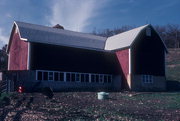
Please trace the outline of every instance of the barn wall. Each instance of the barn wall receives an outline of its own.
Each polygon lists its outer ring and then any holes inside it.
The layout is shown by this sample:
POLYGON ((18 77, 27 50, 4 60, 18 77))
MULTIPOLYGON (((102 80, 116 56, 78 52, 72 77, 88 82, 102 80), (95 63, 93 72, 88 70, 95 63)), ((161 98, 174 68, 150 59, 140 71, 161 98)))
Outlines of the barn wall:
POLYGON ((27 66, 28 50, 28 42, 23 41, 21 40, 19 35, 18 32, 14 32, 10 45, 9 55, 9 59, 8 70, 27 70, 27 66))
POLYGON ((132 76, 133 80, 132 85, 132 90, 135 91, 166 91, 166 80, 164 76, 153 76, 153 83, 143 83, 142 78, 142 77, 141 75, 134 75, 132 76))
POLYGON ((119 65, 115 68, 117 68, 117 67, 121 69, 122 79, 122 88, 129 89, 131 86, 131 81, 129 71, 129 49, 123 49, 125 50, 120 50, 116 52, 116 56, 119 62, 119 65))
POLYGON ((126 50, 121 50, 116 52, 116 56, 117 56, 120 66, 118 67, 121 67, 122 71, 125 76, 126 80, 128 77, 127 75, 129 74, 129 49, 124 49, 126 50))
POLYGON ((31 64, 30 69, 35 70, 54 70, 70 72, 81 72, 88 73, 115 74, 119 74, 119 68, 117 68, 118 62, 115 54, 113 53, 98 51, 83 49, 74 48, 70 47, 59 46, 47 44, 31 43, 31 64))
POLYGON ((135 41, 135 42, 132 47, 132 57, 131 55, 132 61, 132 74, 137 75, 145 74, 150 75, 161 76, 165 76, 165 55, 165 49, 163 44, 160 38, 154 30, 152 28, 151 35, 152 36, 146 36, 146 32, 145 30, 142 32, 141 33, 135 41))
POLYGON ((71 82, 55 81, 49 80, 51 81, 44 80, 38 81, 40 80, 36 80, 36 71, 4 71, 3 74, 3 80, 9 80, 11 85, 11 91, 17 91, 19 86, 25 87, 24 88, 26 92, 40 91, 42 88, 46 87, 50 87, 54 90, 52 91, 119 91, 121 86, 117 86, 117 84, 121 85, 121 78, 119 75, 113 76, 113 80, 115 80, 111 83, 101 83, 77 82, 71 82))

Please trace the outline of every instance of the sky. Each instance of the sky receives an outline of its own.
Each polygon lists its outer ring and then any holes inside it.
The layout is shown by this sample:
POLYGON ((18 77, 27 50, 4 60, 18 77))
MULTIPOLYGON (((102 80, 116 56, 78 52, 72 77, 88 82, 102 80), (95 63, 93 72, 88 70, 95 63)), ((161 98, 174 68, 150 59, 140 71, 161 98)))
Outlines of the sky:
POLYGON ((125 25, 136 26, 141 26, 147 24, 157 25, 176 24, 180 24, 180 0, 0 0, 0 49, 4 45, 8 43, 10 34, 14 21, 19 21, 36 24, 47 26, 51 27, 57 24, 63 25, 65 29, 70 30, 88 33, 90 33, 95 30, 97 31, 101 31, 108 28, 111 29, 117 28, 125 25))

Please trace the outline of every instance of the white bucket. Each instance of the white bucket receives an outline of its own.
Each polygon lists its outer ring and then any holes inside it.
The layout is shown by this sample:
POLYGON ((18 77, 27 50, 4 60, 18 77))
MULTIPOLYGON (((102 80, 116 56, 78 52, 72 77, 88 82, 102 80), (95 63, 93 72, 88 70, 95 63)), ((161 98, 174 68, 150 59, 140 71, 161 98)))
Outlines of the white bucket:
POLYGON ((98 95, 98 99, 101 100, 108 99, 109 93, 103 92, 99 92, 98 95))

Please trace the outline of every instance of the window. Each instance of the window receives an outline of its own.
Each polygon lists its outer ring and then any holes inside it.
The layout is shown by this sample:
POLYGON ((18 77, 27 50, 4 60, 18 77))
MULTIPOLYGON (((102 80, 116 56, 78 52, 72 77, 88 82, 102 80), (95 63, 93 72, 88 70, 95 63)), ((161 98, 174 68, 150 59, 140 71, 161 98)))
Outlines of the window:
POLYGON ((104 83, 107 83, 108 81, 108 75, 104 75, 104 83))
MULTIPOLYGON (((112 75, 104 74, 97 74, 87 73, 71 72, 65 72, 51 71, 41 70, 37 70, 36 73, 36 80, 51 81, 62 81, 67 82, 65 81, 70 82, 78 82, 95 83, 111 83, 112 81, 112 75)), ((148 83, 152 82, 148 80, 152 80, 151 77, 142 77, 144 78, 148 78, 146 79, 148 83)))
POLYGON ((54 76, 53 72, 49 72, 48 75, 49 73, 48 78, 48 80, 52 80, 50 81, 54 80, 54 78, 53 80, 54 76))
POLYGON ((80 82, 80 74, 76 73, 75 76, 75 80, 76 82, 80 82))
POLYGON ((112 75, 108 75, 108 83, 111 83, 112 81, 112 75))
POLYGON ((89 74, 85 74, 85 82, 89 82, 89 74))
POLYGON ((48 80, 48 72, 43 72, 43 80, 48 80))
POLYGON ((71 81, 74 82, 75 80, 75 74, 73 72, 71 75, 71 81))
POLYGON ((103 81, 104 79, 103 75, 99 75, 99 82, 101 83, 105 82, 103 81))
POLYGON ((54 74, 54 81, 59 81, 59 74, 60 73, 56 72, 54 74))
POLYGON ((64 81, 64 73, 62 72, 59 73, 60 79, 60 81, 64 81))
POLYGON ((95 77, 96 77, 93 73, 91 76, 91 82, 95 83, 93 82, 95 82, 95 77))
POLYGON ((146 28, 146 36, 151 36, 151 28, 147 27, 149 28, 146 28))
POLYGON ((96 75, 96 83, 100 82, 99 81, 99 75, 96 75))
POLYGON ((43 76, 42 77, 42 73, 43 72, 39 71, 37 73, 37 78, 38 80, 42 80, 43 76))
POLYGON ((84 79, 85 75, 83 74, 81 74, 81 82, 85 82, 85 77, 84 79))
POLYGON ((71 79, 71 77, 70 73, 66 73, 66 80, 68 83, 71 79))
POLYGON ((151 75, 142 75, 142 79, 143 83, 153 83, 153 76, 151 75))

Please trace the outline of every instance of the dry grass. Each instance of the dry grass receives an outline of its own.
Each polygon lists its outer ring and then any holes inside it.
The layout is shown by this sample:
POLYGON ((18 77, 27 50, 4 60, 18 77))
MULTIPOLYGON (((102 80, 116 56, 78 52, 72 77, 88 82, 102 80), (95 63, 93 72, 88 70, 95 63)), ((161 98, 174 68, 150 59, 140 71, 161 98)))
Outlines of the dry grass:
POLYGON ((131 121, 140 120, 150 120, 148 121, 157 120, 172 120, 176 121, 180 120, 180 93, 137 93, 139 94, 133 93, 110 93, 110 98, 107 100, 98 100, 96 92, 70 92, 66 93, 55 93, 54 99, 46 99, 46 97, 39 93, 29 94, 17 94, 12 97, 10 105, 0 109, 0 114, 1 120, 17 120, 22 121, 37 120, 48 121, 53 120, 51 121, 58 120, 90 120, 88 121, 97 120, 113 120, 111 121, 118 120, 133 120, 131 121))

